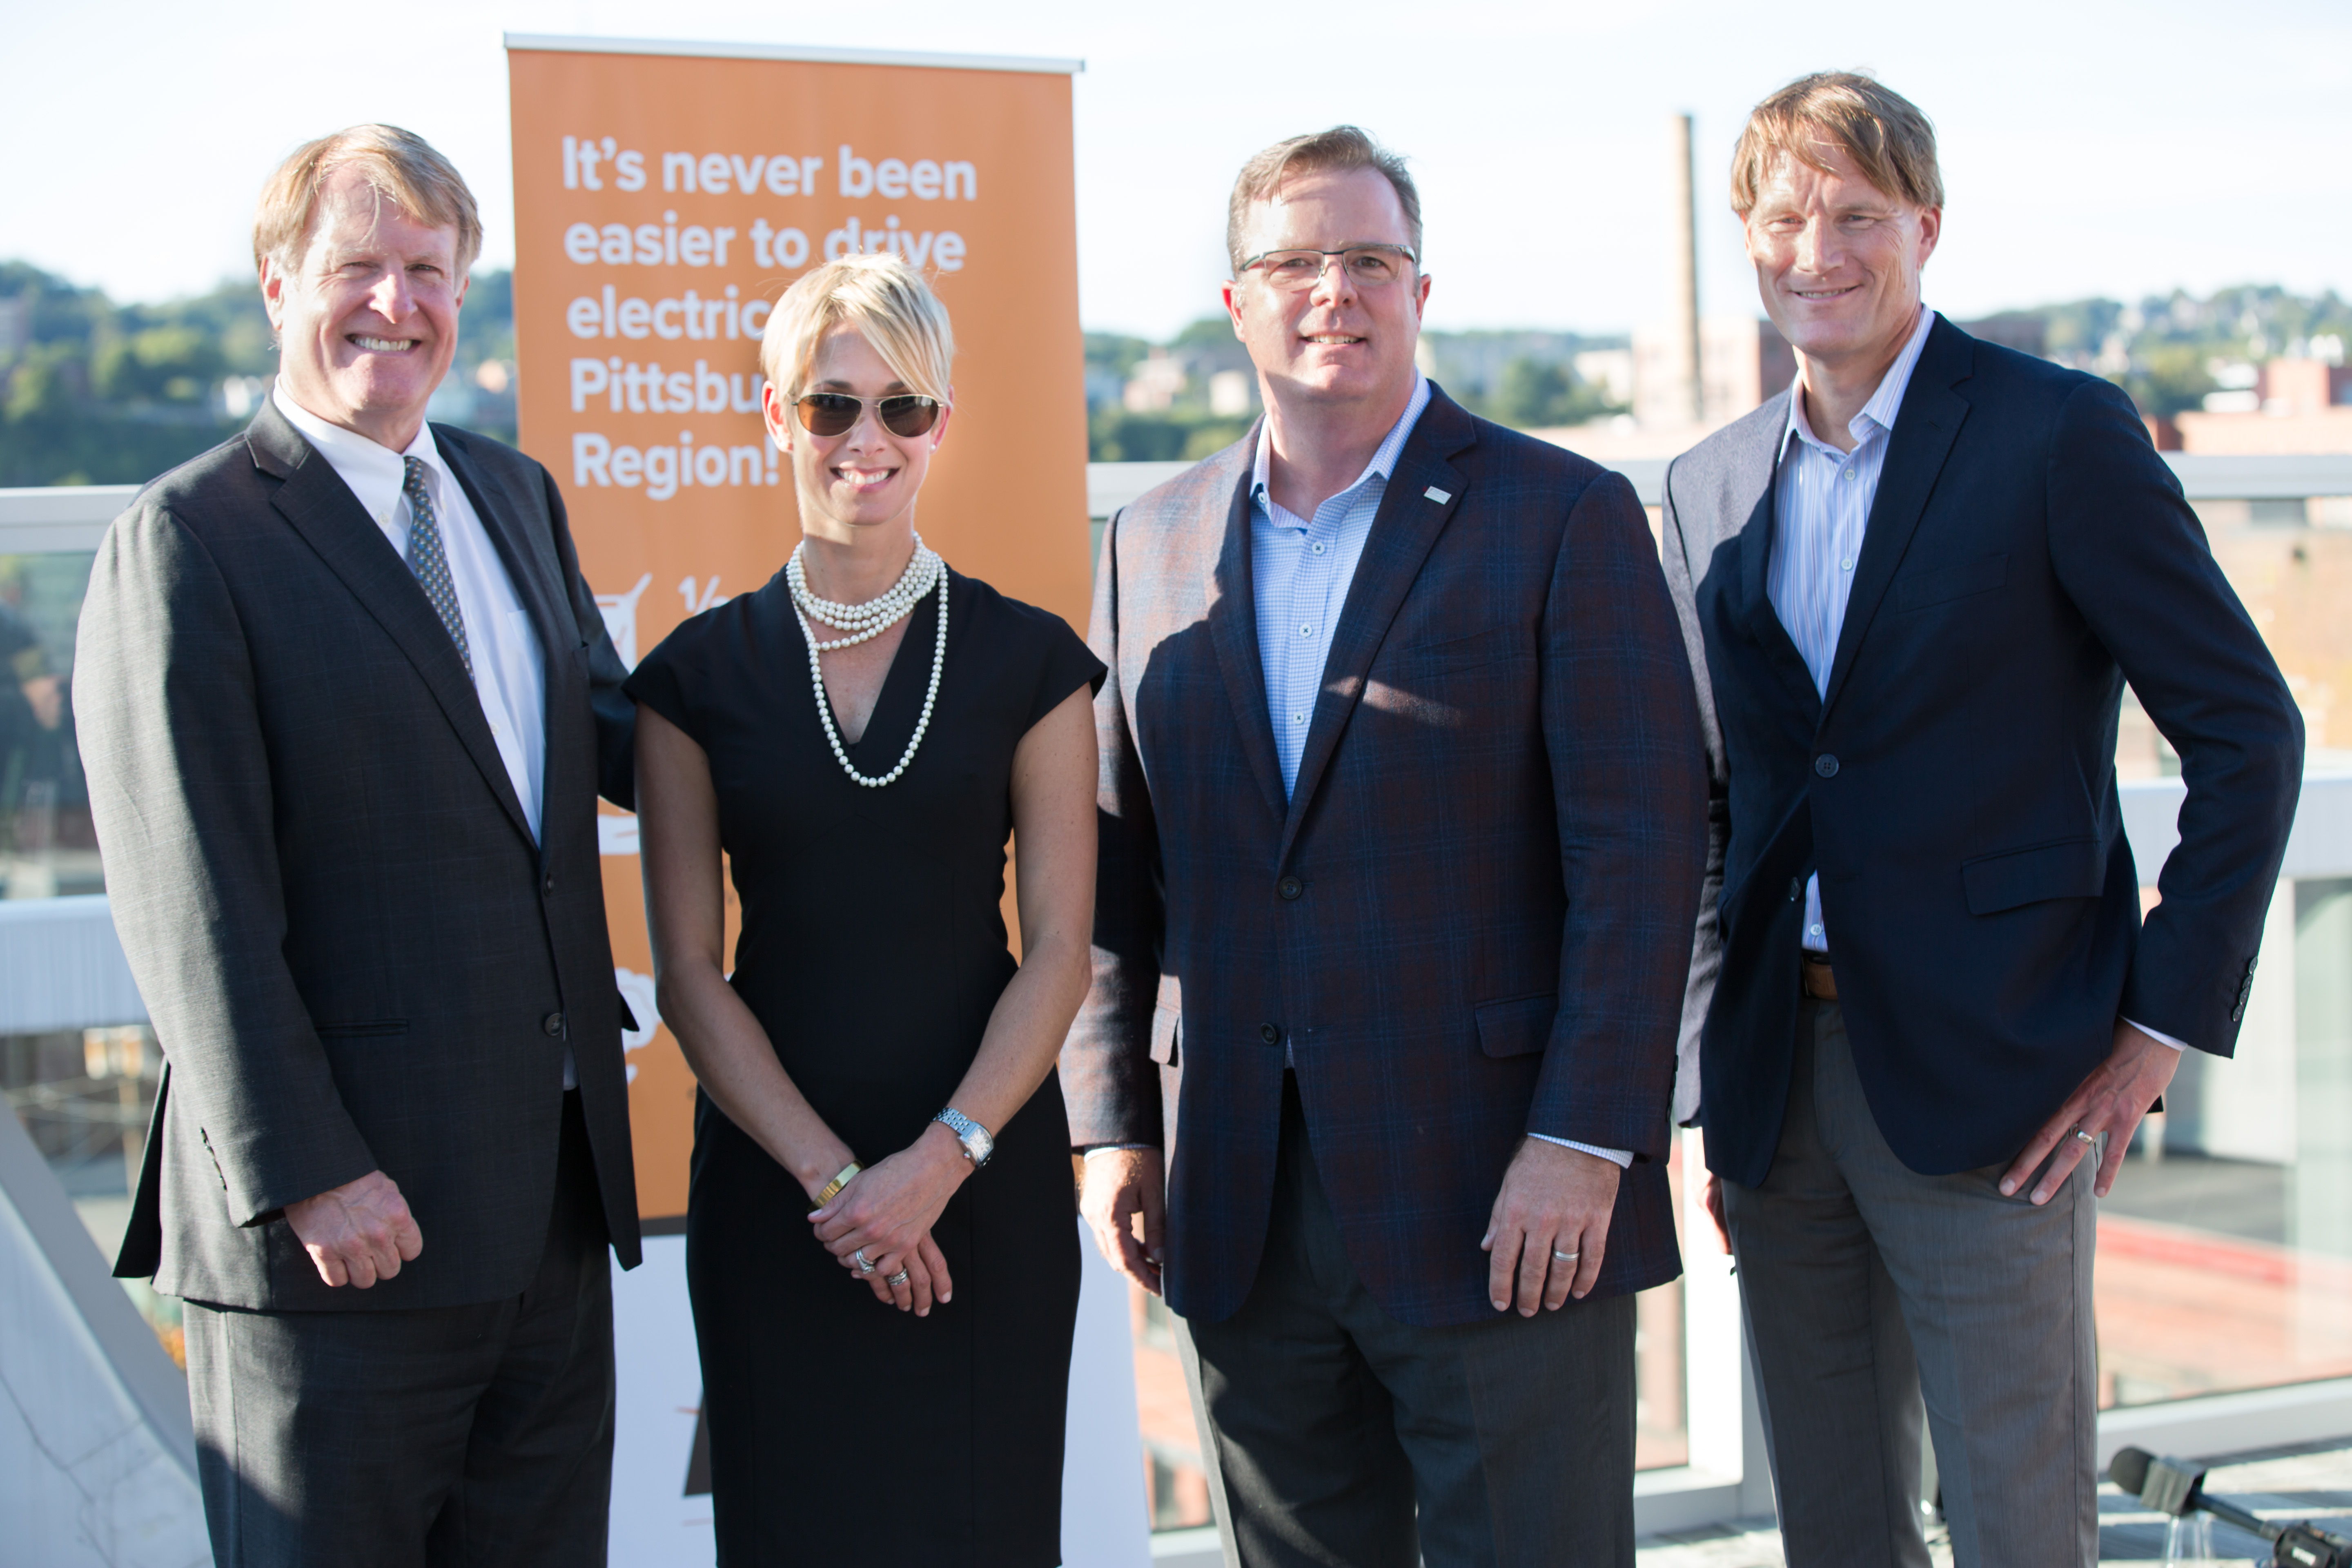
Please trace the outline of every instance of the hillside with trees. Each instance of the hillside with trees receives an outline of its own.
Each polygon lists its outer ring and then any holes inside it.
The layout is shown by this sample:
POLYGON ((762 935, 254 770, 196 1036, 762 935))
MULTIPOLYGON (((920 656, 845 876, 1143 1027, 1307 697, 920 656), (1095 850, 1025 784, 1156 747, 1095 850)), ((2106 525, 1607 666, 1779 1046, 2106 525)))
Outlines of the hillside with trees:
MULTIPOLYGON (((275 369, 276 354, 257 289, 240 279, 195 297, 157 304, 121 304, 21 262, 0 262, 0 486, 142 482, 227 437, 246 423, 275 369)), ((2116 381, 2148 415, 2172 415, 2253 386, 2256 366, 2273 356, 2340 358, 2352 337, 2352 306, 2331 292, 2309 298, 2273 285, 2244 285, 2198 297, 2180 291, 2131 304, 2100 298, 2008 311, 1968 324, 1981 335, 2116 381)), ((1108 332, 1085 334, 1085 374, 1092 458, 1099 461, 1196 459, 1237 439, 1255 416, 1256 391, 1248 359, 1222 316, 1198 320, 1164 343, 1108 332)), ((1626 349, 1627 338, 1527 330, 1425 333, 1423 360, 1453 395, 1483 416, 1519 428, 1553 428, 1622 412, 1607 389, 1580 378, 1576 362, 1626 349)), ((464 311, 457 365, 434 401, 433 417, 511 440, 515 431, 511 275, 477 272, 464 311)))

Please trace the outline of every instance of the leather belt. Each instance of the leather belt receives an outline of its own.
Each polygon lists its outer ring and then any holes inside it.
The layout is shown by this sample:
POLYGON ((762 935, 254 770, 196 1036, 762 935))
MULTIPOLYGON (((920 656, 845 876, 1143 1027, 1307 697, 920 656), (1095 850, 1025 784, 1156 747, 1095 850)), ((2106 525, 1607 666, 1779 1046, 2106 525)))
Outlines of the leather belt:
POLYGON ((1801 983, 1803 994, 1813 999, 1833 1002, 1838 1001, 1838 992, 1833 969, 1827 956, 1803 951, 1801 959, 1801 983))

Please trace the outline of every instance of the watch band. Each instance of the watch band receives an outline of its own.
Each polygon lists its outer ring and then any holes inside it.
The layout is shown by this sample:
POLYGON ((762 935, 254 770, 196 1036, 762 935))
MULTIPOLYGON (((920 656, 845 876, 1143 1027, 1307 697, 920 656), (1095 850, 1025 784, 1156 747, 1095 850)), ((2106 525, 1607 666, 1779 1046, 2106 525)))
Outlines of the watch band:
POLYGON ((966 1157, 971 1161, 975 1169, 983 1167, 992 1154, 993 1138, 987 1129, 950 1106, 937 1113, 933 1120, 948 1126, 962 1144, 966 1157))

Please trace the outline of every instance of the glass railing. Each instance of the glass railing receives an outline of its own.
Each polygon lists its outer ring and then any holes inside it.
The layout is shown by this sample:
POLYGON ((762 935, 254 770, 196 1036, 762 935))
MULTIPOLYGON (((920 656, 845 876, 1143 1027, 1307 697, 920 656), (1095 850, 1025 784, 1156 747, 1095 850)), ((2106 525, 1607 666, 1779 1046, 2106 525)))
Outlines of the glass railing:
MULTIPOLYGON (((2143 1404, 2352 1375, 2352 867, 2328 867, 2347 873, 2283 880, 2273 902, 2254 987, 2232 1060, 2188 1052, 2167 1098, 2167 1112, 2147 1121, 2100 1211, 2096 1280, 2102 1407, 2143 1404)), ((2303 822, 2312 826, 2322 811, 2352 815, 2352 775, 2307 783, 2303 822)))
POLYGON ((81 550, 0 554, 0 900, 101 892, 103 882, 78 751, 69 698, 75 628, 92 557, 81 550))

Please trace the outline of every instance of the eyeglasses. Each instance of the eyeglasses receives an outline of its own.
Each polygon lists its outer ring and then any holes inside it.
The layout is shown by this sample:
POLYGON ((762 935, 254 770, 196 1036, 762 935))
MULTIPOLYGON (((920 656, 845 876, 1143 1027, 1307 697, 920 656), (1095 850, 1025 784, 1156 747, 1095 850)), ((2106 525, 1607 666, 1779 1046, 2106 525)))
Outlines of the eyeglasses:
POLYGON ((1318 285, 1332 258, 1339 258, 1346 278, 1359 287, 1373 288, 1395 281, 1418 262, 1415 254, 1404 247, 1375 243, 1330 250, 1298 248, 1269 250, 1243 262, 1240 271, 1259 268, 1270 285, 1287 291, 1304 291, 1318 285))
MULTIPOLYGON (((817 437, 829 437, 845 435, 856 426, 868 400, 838 393, 813 393, 797 399, 793 405, 803 427, 817 437)), ((928 435, 936 425, 942 405, 931 397, 916 395, 896 395, 872 400, 881 424, 889 433, 905 438, 928 435)))

